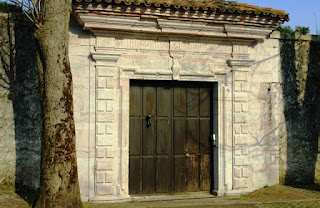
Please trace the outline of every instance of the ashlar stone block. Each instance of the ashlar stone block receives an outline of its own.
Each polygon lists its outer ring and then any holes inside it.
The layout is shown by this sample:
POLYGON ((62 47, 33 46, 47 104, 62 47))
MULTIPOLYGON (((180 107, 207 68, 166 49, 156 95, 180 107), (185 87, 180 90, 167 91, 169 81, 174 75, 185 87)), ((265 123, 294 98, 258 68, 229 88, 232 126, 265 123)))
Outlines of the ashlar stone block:
POLYGON ((247 81, 247 72, 243 72, 237 71, 235 72, 234 73, 234 80, 237 81, 247 81))
POLYGON ((96 148, 96 157, 99 158, 104 158, 105 156, 105 149, 103 148, 96 148))
POLYGON ((246 135, 236 135, 234 136, 235 142, 235 144, 238 145, 244 145, 248 143, 248 140, 246 135))
POLYGON ((241 167, 235 167, 234 170, 234 177, 237 178, 241 178, 241 167))
POLYGON ((100 161, 96 161, 96 162, 95 166, 96 170, 113 170, 113 158, 106 158, 100 161))
POLYGON ((114 143, 114 137, 111 135, 98 135, 96 136, 97 138, 97 143, 98 147, 100 145, 112 146, 114 143))
POLYGON ((237 123, 246 123, 247 121, 247 114, 242 114, 244 113, 240 114, 235 114, 234 117, 234 122, 237 123))
POLYGON ((247 188, 249 183, 248 184, 248 179, 244 178, 238 179, 240 178, 236 178, 235 180, 234 178, 234 184, 236 189, 238 189, 247 188))
POLYGON ((235 83, 234 84, 234 91, 238 92, 241 91, 241 83, 237 82, 235 83))
POLYGON ((114 90, 112 89, 97 89, 97 99, 100 100, 113 100, 114 92, 114 90))
POLYGON ((113 192, 113 188, 112 184, 108 184, 109 183, 105 184, 97 184, 96 187, 97 194, 102 195, 111 195, 113 192))
POLYGON ((113 172, 111 171, 107 171, 105 175, 105 182, 108 183, 112 183, 113 181, 113 177, 114 179, 113 174, 113 172))
POLYGON ((246 125, 241 125, 241 133, 243 134, 247 134, 248 132, 248 126, 246 125))
POLYGON ((96 172, 96 177, 97 183, 104 183, 105 181, 105 173, 103 172, 96 172))

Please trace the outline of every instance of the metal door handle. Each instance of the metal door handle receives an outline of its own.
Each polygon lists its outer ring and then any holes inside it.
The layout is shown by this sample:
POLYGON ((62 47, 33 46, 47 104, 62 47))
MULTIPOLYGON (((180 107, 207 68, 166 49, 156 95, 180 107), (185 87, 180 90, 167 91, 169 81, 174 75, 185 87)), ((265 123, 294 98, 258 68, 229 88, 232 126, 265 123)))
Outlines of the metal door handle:
POLYGON ((147 125, 146 123, 146 128, 149 128, 151 126, 151 122, 150 118, 151 120, 151 115, 149 115, 146 117, 147 125))

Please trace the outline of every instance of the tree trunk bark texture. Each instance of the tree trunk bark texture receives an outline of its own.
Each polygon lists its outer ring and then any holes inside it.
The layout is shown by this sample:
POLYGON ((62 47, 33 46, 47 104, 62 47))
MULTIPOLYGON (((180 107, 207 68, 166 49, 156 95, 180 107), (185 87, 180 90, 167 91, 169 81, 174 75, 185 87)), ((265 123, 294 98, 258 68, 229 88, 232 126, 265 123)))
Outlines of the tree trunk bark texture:
POLYGON ((43 0, 41 11, 42 13, 42 26, 34 32, 37 40, 39 53, 41 58, 42 72, 39 70, 41 80, 42 104, 42 152, 41 175, 39 196, 35 206, 41 208, 73 208, 82 207, 78 180, 75 137, 75 130, 73 110, 72 77, 68 54, 69 27, 69 23, 71 7, 71 0, 59 0, 49 1, 43 0))

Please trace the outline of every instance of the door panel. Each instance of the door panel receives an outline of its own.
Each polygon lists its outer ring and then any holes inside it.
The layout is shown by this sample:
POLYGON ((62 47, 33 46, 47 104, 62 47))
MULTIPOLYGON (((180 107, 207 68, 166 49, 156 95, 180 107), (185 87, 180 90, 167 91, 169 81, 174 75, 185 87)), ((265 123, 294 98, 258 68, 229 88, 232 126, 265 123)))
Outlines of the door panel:
POLYGON ((173 121, 173 128, 174 152, 175 155, 182 155, 184 156, 186 151, 185 147, 186 135, 186 120, 183 118, 174 118, 173 121))
POLYGON ((155 115, 156 105, 156 89, 153 87, 144 87, 143 90, 143 100, 142 104, 143 108, 142 107, 143 115, 144 116, 151 115, 155 115))
POLYGON ((146 126, 146 122, 147 123, 145 119, 142 120, 144 124, 142 126, 143 135, 142 142, 142 154, 145 155, 153 155, 155 150, 156 138, 156 120, 155 118, 151 118, 151 126, 147 128, 146 126))
POLYGON ((210 130, 210 118, 200 118, 200 154, 205 154, 209 155, 210 153, 210 144, 209 140, 210 130))
POLYGON ((136 86, 132 86, 130 89, 130 116, 140 116, 142 111, 141 111, 142 109, 141 88, 136 86))
POLYGON ((211 180, 210 171, 210 148, 209 137, 211 130, 211 110, 210 106, 212 101, 211 89, 211 85, 203 83, 178 82, 132 81, 130 91, 130 97, 129 166, 129 194, 172 193, 202 191, 206 191, 210 189, 211 180), (147 116, 150 116, 151 125, 147 125, 147 116))
POLYGON ((178 192, 177 193, 181 192, 185 192, 186 190, 186 157, 184 156, 180 157, 176 156, 174 159, 174 182, 175 180, 174 187, 174 192, 178 192))
POLYGON ((174 116, 185 116, 186 112, 186 89, 184 88, 174 88, 174 101, 173 106, 174 112, 174 116))
POLYGON ((210 184, 211 180, 210 175, 210 155, 201 155, 200 160, 200 190, 209 190, 210 188, 210 184))
POLYGON ((142 182, 143 180, 142 187, 143 193, 146 194, 154 193, 155 191, 155 159, 153 158, 143 158, 142 177, 143 175, 142 182))
POLYGON ((157 155, 166 155, 170 153, 170 146, 171 148, 170 140, 171 136, 170 135, 171 131, 170 124, 169 120, 165 118, 161 118, 157 120, 157 155))
POLYGON ((158 158, 157 161, 157 166, 156 171, 157 169, 156 176, 156 192, 159 193, 167 193, 171 190, 169 190, 170 186, 170 158, 168 157, 164 158, 158 158))
POLYGON ((166 117, 171 116, 172 102, 171 103, 172 94, 171 89, 162 87, 158 87, 157 90, 157 117, 164 116, 166 117))
POLYGON ((199 160, 197 156, 195 155, 189 155, 191 156, 187 157, 187 191, 190 192, 194 192, 199 191, 199 160))
POLYGON ((137 194, 141 193, 141 188, 140 190, 141 184, 141 179, 142 181, 141 173, 141 169, 140 158, 130 158, 129 161, 129 182, 130 194, 137 194))
POLYGON ((210 117, 210 102, 211 98, 210 93, 211 95, 211 90, 208 88, 200 88, 200 116, 206 117, 210 117))
POLYGON ((189 117, 198 116, 199 114, 199 88, 187 88, 187 116, 189 117))
POLYGON ((190 154, 198 154, 199 152, 199 119, 197 118, 187 118, 187 129, 186 133, 187 145, 186 151, 190 154))
POLYGON ((141 149, 142 127, 142 122, 140 118, 130 118, 130 122, 129 123, 130 127, 129 134, 130 135, 129 140, 130 147, 129 150, 129 154, 133 156, 137 156, 140 155, 141 149))

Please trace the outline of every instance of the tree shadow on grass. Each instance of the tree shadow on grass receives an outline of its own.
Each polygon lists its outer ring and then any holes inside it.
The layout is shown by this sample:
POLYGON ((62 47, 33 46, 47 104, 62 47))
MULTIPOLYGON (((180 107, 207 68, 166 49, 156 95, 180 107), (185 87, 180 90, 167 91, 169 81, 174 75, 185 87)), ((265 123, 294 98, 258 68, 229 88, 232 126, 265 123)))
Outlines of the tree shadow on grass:
POLYGON ((320 192, 320 185, 318 184, 313 184, 309 185, 291 185, 291 187, 302 189, 312 191, 320 192))

